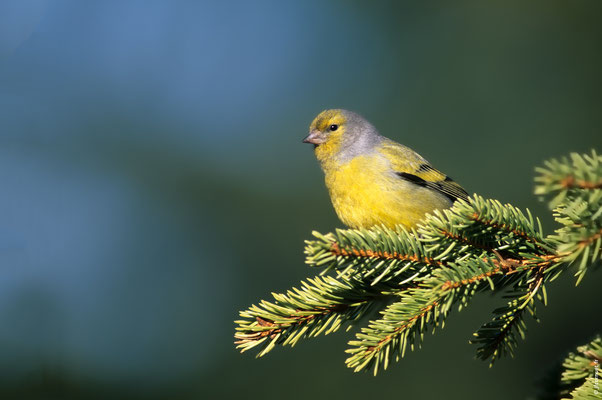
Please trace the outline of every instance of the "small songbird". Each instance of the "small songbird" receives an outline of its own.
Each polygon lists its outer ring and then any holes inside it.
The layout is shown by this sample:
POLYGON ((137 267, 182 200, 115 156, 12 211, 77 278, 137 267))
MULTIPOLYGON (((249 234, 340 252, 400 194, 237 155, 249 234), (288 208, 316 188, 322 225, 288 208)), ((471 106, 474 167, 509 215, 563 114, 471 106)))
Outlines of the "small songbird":
POLYGON ((409 228, 415 226, 426 214, 436 209, 450 208, 456 199, 467 199, 467 192, 449 177, 432 167, 429 162, 411 149, 380 135, 376 128, 361 116, 353 112, 340 109, 322 111, 310 125, 309 134, 302 142, 314 144, 315 154, 325 174, 325 180, 335 211, 343 223, 352 228, 366 228, 376 225, 391 227, 399 224, 409 228))

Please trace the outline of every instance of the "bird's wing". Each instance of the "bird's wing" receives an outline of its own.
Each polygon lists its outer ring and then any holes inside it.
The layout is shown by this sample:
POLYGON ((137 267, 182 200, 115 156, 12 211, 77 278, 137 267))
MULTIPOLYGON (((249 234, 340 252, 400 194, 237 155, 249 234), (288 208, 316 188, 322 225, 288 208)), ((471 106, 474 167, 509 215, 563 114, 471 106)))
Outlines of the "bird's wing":
POLYGON ((458 184, 449 177, 431 166, 428 161, 412 150, 395 142, 388 140, 384 140, 380 146, 380 151, 388 160, 393 170, 400 178, 420 186, 426 187, 447 196, 452 202, 458 199, 467 200, 468 196, 467 192, 458 184))

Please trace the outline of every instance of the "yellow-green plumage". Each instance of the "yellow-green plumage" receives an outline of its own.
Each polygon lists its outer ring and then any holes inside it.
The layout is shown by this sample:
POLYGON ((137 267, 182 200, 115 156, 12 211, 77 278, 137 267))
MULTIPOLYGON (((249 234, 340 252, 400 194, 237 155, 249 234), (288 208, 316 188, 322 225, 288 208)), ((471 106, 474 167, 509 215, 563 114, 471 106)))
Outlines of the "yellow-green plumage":
POLYGON ((431 167, 427 161, 411 149, 381 136, 371 124, 357 114, 344 110, 327 110, 318 115, 310 127, 310 134, 304 141, 315 144, 315 153, 325 174, 325 180, 335 211, 343 223, 352 228, 365 228, 380 224, 390 227, 400 224, 411 228, 422 219, 425 214, 437 209, 450 207, 455 199, 467 199, 467 194, 461 187, 444 174, 431 167))

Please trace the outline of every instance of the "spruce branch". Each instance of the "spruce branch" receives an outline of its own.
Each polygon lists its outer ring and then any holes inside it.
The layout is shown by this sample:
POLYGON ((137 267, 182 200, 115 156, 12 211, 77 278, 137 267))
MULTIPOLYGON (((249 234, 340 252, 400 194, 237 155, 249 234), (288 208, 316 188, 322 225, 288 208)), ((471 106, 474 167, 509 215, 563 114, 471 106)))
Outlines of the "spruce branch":
POLYGON ((524 340, 526 335, 526 324, 524 320, 525 312, 536 318, 534 301, 532 297, 533 292, 528 290, 518 290, 515 292, 508 293, 505 297, 511 299, 506 306, 495 309, 493 312, 495 316, 492 321, 485 324, 474 334, 474 338, 470 343, 481 345, 477 350, 477 357, 483 360, 491 359, 490 367, 496 359, 506 354, 513 356, 518 343, 517 334, 524 340))
POLYGON ((311 266, 323 268, 322 275, 332 271, 337 271, 337 277, 354 276, 373 285, 384 280, 392 280, 401 285, 425 272, 432 267, 439 267, 444 264, 428 256, 422 242, 418 240, 416 234, 399 227, 396 231, 385 227, 375 227, 370 230, 337 229, 335 234, 323 235, 317 232, 312 233, 318 240, 306 241, 305 253, 307 263, 311 266))
POLYGON ((409 289, 402 294, 399 301, 388 306, 382 313, 382 319, 370 322, 369 326, 356 335, 356 340, 348 342, 351 347, 347 352, 351 355, 345 363, 356 371, 373 367, 375 376, 381 365, 385 370, 393 357, 397 360, 404 356, 407 347, 413 349, 416 343, 420 347, 427 325, 434 329, 439 325, 443 326, 453 304, 458 301, 465 306, 475 292, 484 286, 492 284, 491 277, 497 274, 503 274, 502 266, 473 259, 473 263, 467 263, 461 268, 457 265, 453 265, 433 271, 432 276, 420 283, 418 287, 409 289))
POLYGON ((553 196, 548 205, 553 209, 555 220, 563 226, 549 237, 550 241, 556 248, 558 253, 563 255, 563 263, 577 263, 577 285, 583 278, 587 270, 600 261, 602 253, 602 158, 593 150, 591 155, 580 155, 573 152, 570 156, 570 162, 566 157, 560 160, 550 160, 545 163, 546 168, 538 168, 539 175, 535 179, 537 183, 535 190, 535 194, 553 196))
POLYGON ((577 198, 582 198, 588 195, 589 191, 602 189, 602 156, 598 155, 593 149, 591 155, 585 154, 571 153, 570 158, 564 157, 560 159, 552 159, 544 162, 544 167, 535 168, 538 175, 535 179, 536 184, 535 189, 535 195, 555 196, 549 201, 550 209, 555 209, 558 205, 568 203, 577 198))
POLYGON ((590 268, 600 260, 602 237, 602 191, 598 186, 602 176, 602 159, 594 153, 590 156, 571 155, 571 160, 548 161, 537 178, 537 194, 550 195, 555 217, 562 227, 546 237, 540 223, 528 210, 524 212, 511 205, 474 195, 466 201, 459 200, 449 209, 435 211, 414 229, 377 227, 369 229, 340 229, 328 234, 313 233, 314 239, 305 242, 306 263, 320 270, 320 274, 301 283, 301 289, 293 288, 284 294, 273 294, 274 302, 263 301, 242 312, 236 331, 237 347, 244 351, 258 347, 260 357, 279 344, 294 345, 301 339, 334 332, 344 325, 350 326, 376 309, 381 309, 379 318, 371 321, 349 343, 347 366, 357 371, 372 368, 375 374, 382 368, 386 369, 391 361, 401 359, 407 350, 420 346, 427 331, 442 327, 453 308, 464 309, 477 292, 490 290, 506 292, 507 305, 494 310, 493 319, 479 328, 471 342, 478 345, 477 356, 492 363, 504 354, 512 355, 520 337, 525 338, 525 315, 535 316, 535 300, 546 303, 545 284, 554 279, 572 264, 577 264, 578 283, 590 268))
POLYGON ((294 346, 300 339, 332 333, 341 328, 343 324, 355 322, 368 313, 377 304, 377 300, 386 300, 392 288, 385 285, 367 286, 352 280, 338 280, 328 276, 311 278, 301 283, 301 289, 293 288, 285 294, 273 293, 274 302, 263 301, 240 314, 243 320, 235 321, 239 326, 235 335, 237 347, 243 352, 258 346, 260 350, 258 357, 267 354, 277 344, 294 346))
POLYGON ((563 370, 560 380, 560 393, 557 394, 564 399, 586 400, 602 398, 602 390, 600 387, 600 379, 602 360, 602 339, 598 336, 588 343, 582 346, 577 347, 576 352, 571 352, 562 364, 563 370))
POLYGON ((563 398, 563 400, 598 400, 602 398, 600 394, 599 384, 596 384, 596 380, 592 376, 585 379, 583 384, 577 387, 570 393, 570 397, 563 398))

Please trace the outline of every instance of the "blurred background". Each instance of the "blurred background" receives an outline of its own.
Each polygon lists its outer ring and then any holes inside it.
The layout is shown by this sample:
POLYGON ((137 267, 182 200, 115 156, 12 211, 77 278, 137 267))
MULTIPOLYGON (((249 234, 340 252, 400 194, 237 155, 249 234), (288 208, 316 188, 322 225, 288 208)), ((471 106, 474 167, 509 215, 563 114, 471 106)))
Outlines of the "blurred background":
POLYGON ((521 399, 536 394, 547 371, 569 351, 602 330, 599 312, 600 273, 589 274, 577 289, 569 274, 548 287, 549 307, 540 310, 541 323, 530 322, 528 336, 513 359, 504 359, 491 369, 474 358, 476 348, 467 342, 473 333, 502 300, 482 294, 469 309, 451 315, 444 331, 426 338, 425 346, 378 376, 351 373, 344 365, 346 343, 352 334, 339 333, 276 350, 261 360, 236 351, 233 344, 234 322, 241 310, 316 273, 304 265, 303 244, 314 229, 325 233, 342 226, 334 214, 311 146, 300 143, 313 117, 324 108, 344 107, 363 114, 384 134, 415 149, 470 191, 532 210, 550 233, 555 227, 550 211, 532 194, 534 169, 548 158, 602 148, 602 3, 596 1, 393 2, 343 1, 71 1, 17 0, 0 2, 0 356, 0 399, 50 399, 365 398, 369 396, 421 399, 521 399))

